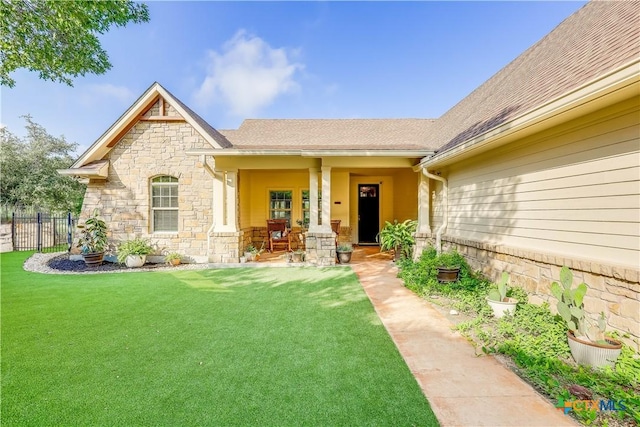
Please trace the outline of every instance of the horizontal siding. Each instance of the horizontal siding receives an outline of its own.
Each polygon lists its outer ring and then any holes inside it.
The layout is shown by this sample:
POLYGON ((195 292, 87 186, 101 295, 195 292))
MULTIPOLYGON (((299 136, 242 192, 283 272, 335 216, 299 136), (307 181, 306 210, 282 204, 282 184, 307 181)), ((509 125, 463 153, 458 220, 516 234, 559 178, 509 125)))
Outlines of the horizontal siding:
MULTIPOLYGON (((610 263, 629 265, 637 268, 640 262, 640 138, 639 109, 636 101, 622 103, 607 110, 518 142, 454 166, 447 173, 449 184, 449 225, 446 234, 454 237, 528 249, 580 258, 588 258, 610 263)), ((438 187, 432 211, 433 224, 441 218, 441 195, 438 187)))

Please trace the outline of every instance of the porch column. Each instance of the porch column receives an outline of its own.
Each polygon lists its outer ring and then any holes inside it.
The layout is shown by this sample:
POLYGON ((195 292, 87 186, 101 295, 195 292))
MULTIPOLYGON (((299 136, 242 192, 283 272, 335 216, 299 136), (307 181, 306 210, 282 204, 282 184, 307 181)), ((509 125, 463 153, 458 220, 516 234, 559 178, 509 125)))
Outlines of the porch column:
POLYGON ((431 233, 430 222, 430 180, 420 170, 420 179, 418 193, 418 222, 417 233, 431 233))
POLYGON ((238 173, 237 168, 233 170, 227 170, 225 180, 226 198, 225 205, 226 211, 225 220, 225 224, 227 228, 227 231, 231 231, 235 232, 238 231, 238 216, 237 212, 238 202, 237 198, 238 194, 237 183, 238 185, 238 173))
POLYGON ((321 166, 322 178, 322 221, 321 230, 324 232, 331 233, 332 232, 330 219, 331 220, 331 166, 321 166))
POLYGON ((214 180, 214 202, 213 207, 214 225, 213 232, 238 232, 237 209, 237 170, 219 171, 216 170, 214 180))
POLYGON ((309 232, 317 232, 319 228, 318 217, 318 168, 309 168, 309 193, 310 209, 310 213, 309 232))

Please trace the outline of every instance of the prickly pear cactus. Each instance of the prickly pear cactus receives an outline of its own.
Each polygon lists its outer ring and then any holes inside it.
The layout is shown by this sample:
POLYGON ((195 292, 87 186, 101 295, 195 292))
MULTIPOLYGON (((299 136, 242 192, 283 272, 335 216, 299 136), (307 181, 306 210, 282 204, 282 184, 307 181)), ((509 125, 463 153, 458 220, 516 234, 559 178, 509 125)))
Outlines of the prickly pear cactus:
POLYGON ((561 268, 560 277, 561 286, 558 282, 553 282, 551 286, 551 292, 558 300, 557 308, 559 314, 567 324, 569 330, 578 331, 579 335, 586 335, 586 323, 583 299, 587 291, 587 285, 584 283, 579 284, 575 289, 572 289, 573 275, 570 269, 565 266, 561 268))
POLYGON ((497 289, 492 289, 488 294, 488 298, 493 301, 503 301, 505 300, 508 288, 508 282, 509 276, 507 272, 503 272, 501 278, 500 282, 497 283, 497 289))

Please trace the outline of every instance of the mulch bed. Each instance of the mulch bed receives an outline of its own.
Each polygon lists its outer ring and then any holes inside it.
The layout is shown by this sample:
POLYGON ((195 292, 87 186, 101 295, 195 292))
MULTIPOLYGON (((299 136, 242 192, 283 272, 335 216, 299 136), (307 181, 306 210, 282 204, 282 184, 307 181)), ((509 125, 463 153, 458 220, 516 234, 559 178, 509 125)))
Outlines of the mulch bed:
MULTIPOLYGON (((70 260, 68 254, 63 254, 53 258, 47 263, 50 268, 61 271, 74 272, 92 272, 130 270, 132 270, 123 264, 109 262, 105 261, 100 266, 92 267, 87 266, 83 260, 74 261, 70 260)), ((163 264, 156 264, 146 263, 140 268, 145 269, 156 269, 167 268, 167 266, 163 264)))

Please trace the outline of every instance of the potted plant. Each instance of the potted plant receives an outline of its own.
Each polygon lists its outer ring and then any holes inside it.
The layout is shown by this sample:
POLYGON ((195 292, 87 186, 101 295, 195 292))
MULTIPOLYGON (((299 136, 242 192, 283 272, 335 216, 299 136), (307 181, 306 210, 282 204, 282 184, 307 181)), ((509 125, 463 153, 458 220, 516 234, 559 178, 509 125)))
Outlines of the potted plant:
POLYGON ((244 256, 248 262, 253 261, 258 261, 262 252, 264 252, 264 247, 265 245, 264 240, 260 249, 257 248, 251 243, 248 244, 245 249, 244 256))
POLYGON ((141 267, 146 261, 146 255, 153 253, 153 249, 148 240, 140 238, 133 238, 135 239, 128 240, 120 244, 118 248, 117 257, 118 262, 126 264, 126 266, 130 268, 137 267, 141 267))
POLYGON ((182 256, 180 253, 176 252, 170 252, 166 254, 164 259, 166 263, 175 266, 180 265, 180 264, 182 260, 182 256))
POLYGON ((516 299, 507 297, 508 283, 509 276, 507 272, 503 272, 499 283, 497 283, 497 289, 492 289, 487 296, 487 302, 492 309, 496 318, 502 318, 506 313, 512 314, 515 312, 518 301, 516 299))
POLYGON ((84 225, 78 227, 80 230, 80 236, 78 240, 78 246, 81 250, 86 266, 96 267, 102 264, 104 257, 104 252, 108 244, 107 237, 107 226, 104 220, 100 219, 97 209, 93 213, 86 221, 84 225))
POLYGON ((385 225, 375 238, 380 244, 381 250, 386 251, 393 249, 394 251, 394 259, 398 260, 402 257, 410 257, 414 243, 414 239, 413 234, 415 233, 417 226, 417 221, 408 219, 401 223, 396 220, 395 219, 393 224, 388 221, 385 221, 385 225))
POLYGON ((349 243, 342 243, 337 246, 336 251, 338 260, 340 264, 346 264, 350 263, 353 250, 353 246, 349 243))
POLYGON ((573 275, 570 269, 564 265, 560 272, 560 279, 561 285, 554 281, 551 286, 551 292, 558 300, 557 307, 558 313, 567 324, 568 329, 567 336, 573 358, 579 364, 595 367, 609 366, 613 367, 621 351, 622 346, 621 342, 605 335, 606 325, 606 319, 603 312, 595 325, 590 324, 585 314, 583 300, 588 288, 585 283, 580 283, 576 288, 572 290, 573 275))
POLYGON ((438 283, 449 283, 458 281, 460 272, 460 256, 457 252, 453 251, 452 252, 442 253, 438 256, 438 266, 436 266, 438 283))
POLYGON ((298 249, 292 252, 292 261, 295 262, 303 262, 304 260, 305 253, 303 250, 299 249, 298 249))

